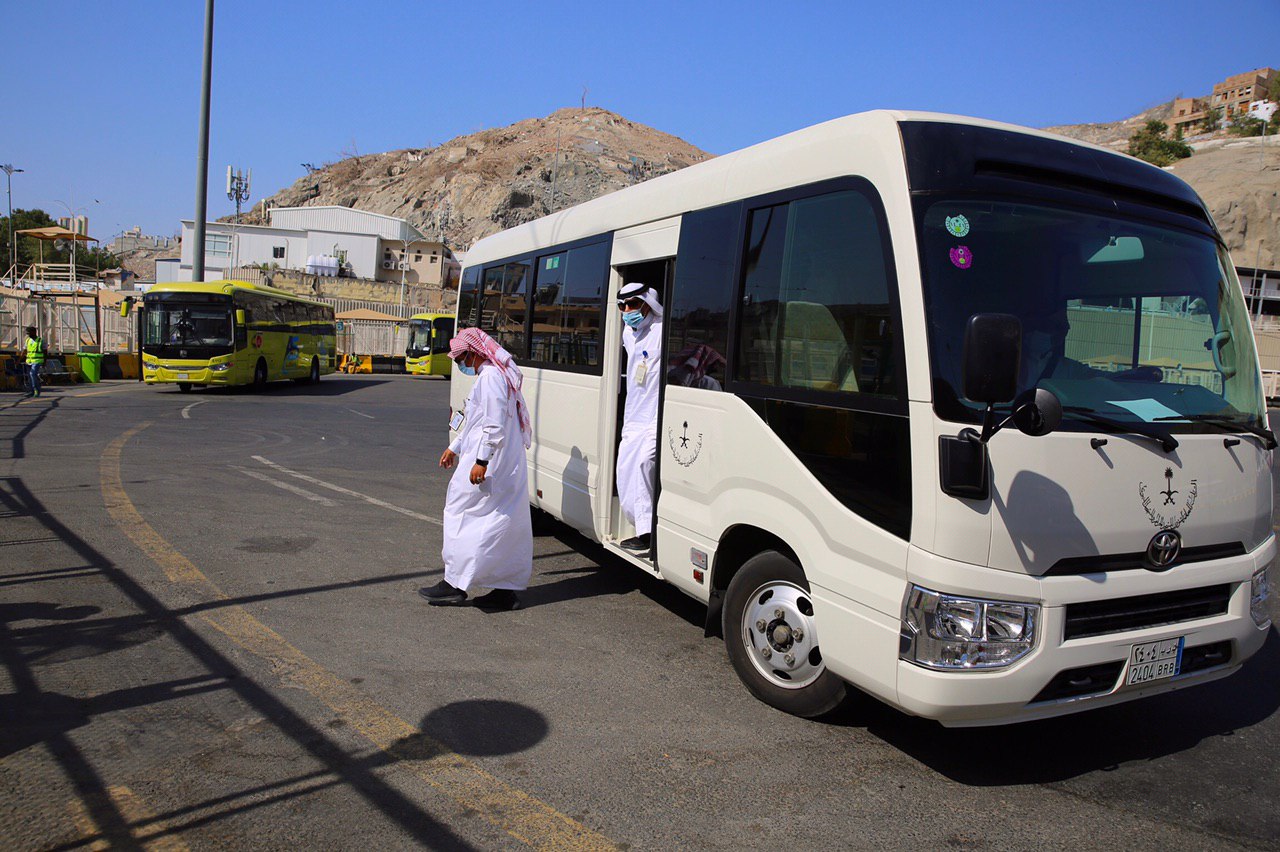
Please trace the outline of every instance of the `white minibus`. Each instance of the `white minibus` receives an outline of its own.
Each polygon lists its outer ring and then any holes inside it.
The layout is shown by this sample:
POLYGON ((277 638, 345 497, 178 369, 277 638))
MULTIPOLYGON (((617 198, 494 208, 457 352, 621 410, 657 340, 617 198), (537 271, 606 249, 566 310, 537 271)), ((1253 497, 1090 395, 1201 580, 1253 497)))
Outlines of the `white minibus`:
MULTIPOLYGON (((1268 570, 1277 549, 1272 526, 1272 448, 1256 350, 1239 283, 1219 233, 1199 196, 1173 174, 1112 151, 1038 131, 939 114, 876 111, 827 122, 630 187, 480 240, 467 254, 459 292, 458 327, 481 326, 510 350, 524 370, 535 438, 527 457, 531 503, 707 605, 707 632, 724 636, 730 661, 750 692, 794 715, 817 716, 835 707, 850 685, 908 713, 959 726, 1017 722, 1099 707, 1226 677, 1262 646, 1268 631, 1268 570), (656 287, 665 309, 652 550, 640 557, 617 546, 635 533, 619 509, 614 470, 626 388, 616 290, 635 281, 656 287)), ((451 405, 461 409, 472 380, 455 375, 451 405)))

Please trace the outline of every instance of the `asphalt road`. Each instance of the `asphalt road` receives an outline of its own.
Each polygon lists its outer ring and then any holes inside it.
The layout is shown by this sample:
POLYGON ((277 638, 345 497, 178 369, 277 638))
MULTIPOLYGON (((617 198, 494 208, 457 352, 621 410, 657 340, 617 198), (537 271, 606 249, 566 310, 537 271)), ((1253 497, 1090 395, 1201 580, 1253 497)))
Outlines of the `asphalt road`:
POLYGON ((996 729, 948 730, 863 699, 816 723, 779 714, 750 697, 730 670, 721 641, 703 637, 701 607, 562 528, 535 539, 535 576, 521 612, 428 608, 414 591, 440 578, 441 512, 448 474, 436 467, 448 414, 448 383, 397 376, 334 377, 314 387, 280 385, 263 392, 179 392, 119 383, 51 390, 37 402, 0 396, 0 849, 151 848, 728 848, 1274 848, 1280 832, 1280 641, 1275 634, 1241 673, 1216 684, 1059 720, 996 729))

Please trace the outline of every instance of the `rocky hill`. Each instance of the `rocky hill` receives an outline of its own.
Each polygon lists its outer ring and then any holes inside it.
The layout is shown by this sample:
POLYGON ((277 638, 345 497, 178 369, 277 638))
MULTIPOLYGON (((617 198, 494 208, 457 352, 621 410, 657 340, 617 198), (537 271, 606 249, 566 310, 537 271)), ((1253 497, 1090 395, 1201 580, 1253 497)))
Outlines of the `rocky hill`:
POLYGON ((1220 229, 1237 267, 1280 269, 1280 139, 1270 136, 1265 144, 1259 139, 1216 140, 1200 146, 1192 157, 1180 161, 1169 169, 1189 184, 1204 200, 1220 229))
MULTIPOLYGON (((707 159, 712 156, 680 139, 599 108, 562 109, 544 118, 528 119, 509 126, 477 132, 429 149, 412 149, 349 158, 317 170, 267 199, 266 207, 342 205, 405 218, 429 236, 440 238, 451 247, 463 251, 479 238, 624 187, 707 159)), ((258 205, 250 222, 264 223, 262 205, 258 205)))
POLYGON ((1152 120, 1166 121, 1172 113, 1173 102, 1171 101, 1150 108, 1134 116, 1120 121, 1099 123, 1056 126, 1043 128, 1045 131, 1105 147, 1109 147, 1122 152, 1127 151, 1129 138, 1144 126, 1147 121, 1152 120))

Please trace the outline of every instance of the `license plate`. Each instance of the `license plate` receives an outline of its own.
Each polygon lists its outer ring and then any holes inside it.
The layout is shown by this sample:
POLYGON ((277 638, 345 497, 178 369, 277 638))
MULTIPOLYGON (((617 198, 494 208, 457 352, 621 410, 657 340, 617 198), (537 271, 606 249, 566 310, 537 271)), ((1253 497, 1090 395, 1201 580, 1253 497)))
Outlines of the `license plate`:
POLYGON ((1141 684, 1171 678, 1179 673, 1184 645, 1185 636, 1131 646, 1125 683, 1129 685, 1141 684))
POLYGON ((184 380, 188 378, 188 374, 186 373, 178 373, 176 377, 180 380, 184 380))

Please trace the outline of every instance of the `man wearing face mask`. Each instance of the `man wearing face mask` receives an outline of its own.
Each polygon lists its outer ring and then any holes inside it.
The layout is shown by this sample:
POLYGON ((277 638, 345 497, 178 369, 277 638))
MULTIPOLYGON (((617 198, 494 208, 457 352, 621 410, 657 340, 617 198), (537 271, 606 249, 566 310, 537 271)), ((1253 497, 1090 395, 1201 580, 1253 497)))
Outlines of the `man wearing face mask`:
POLYGON ((655 460, 656 456, 659 374, 662 364, 663 309, 653 288, 648 284, 633 283, 622 286, 617 301, 625 326, 622 331, 622 341, 627 356, 625 373, 626 397, 617 467, 618 490, 623 515, 634 524, 636 535, 619 543, 622 548, 636 554, 648 554, 651 548, 655 460))

